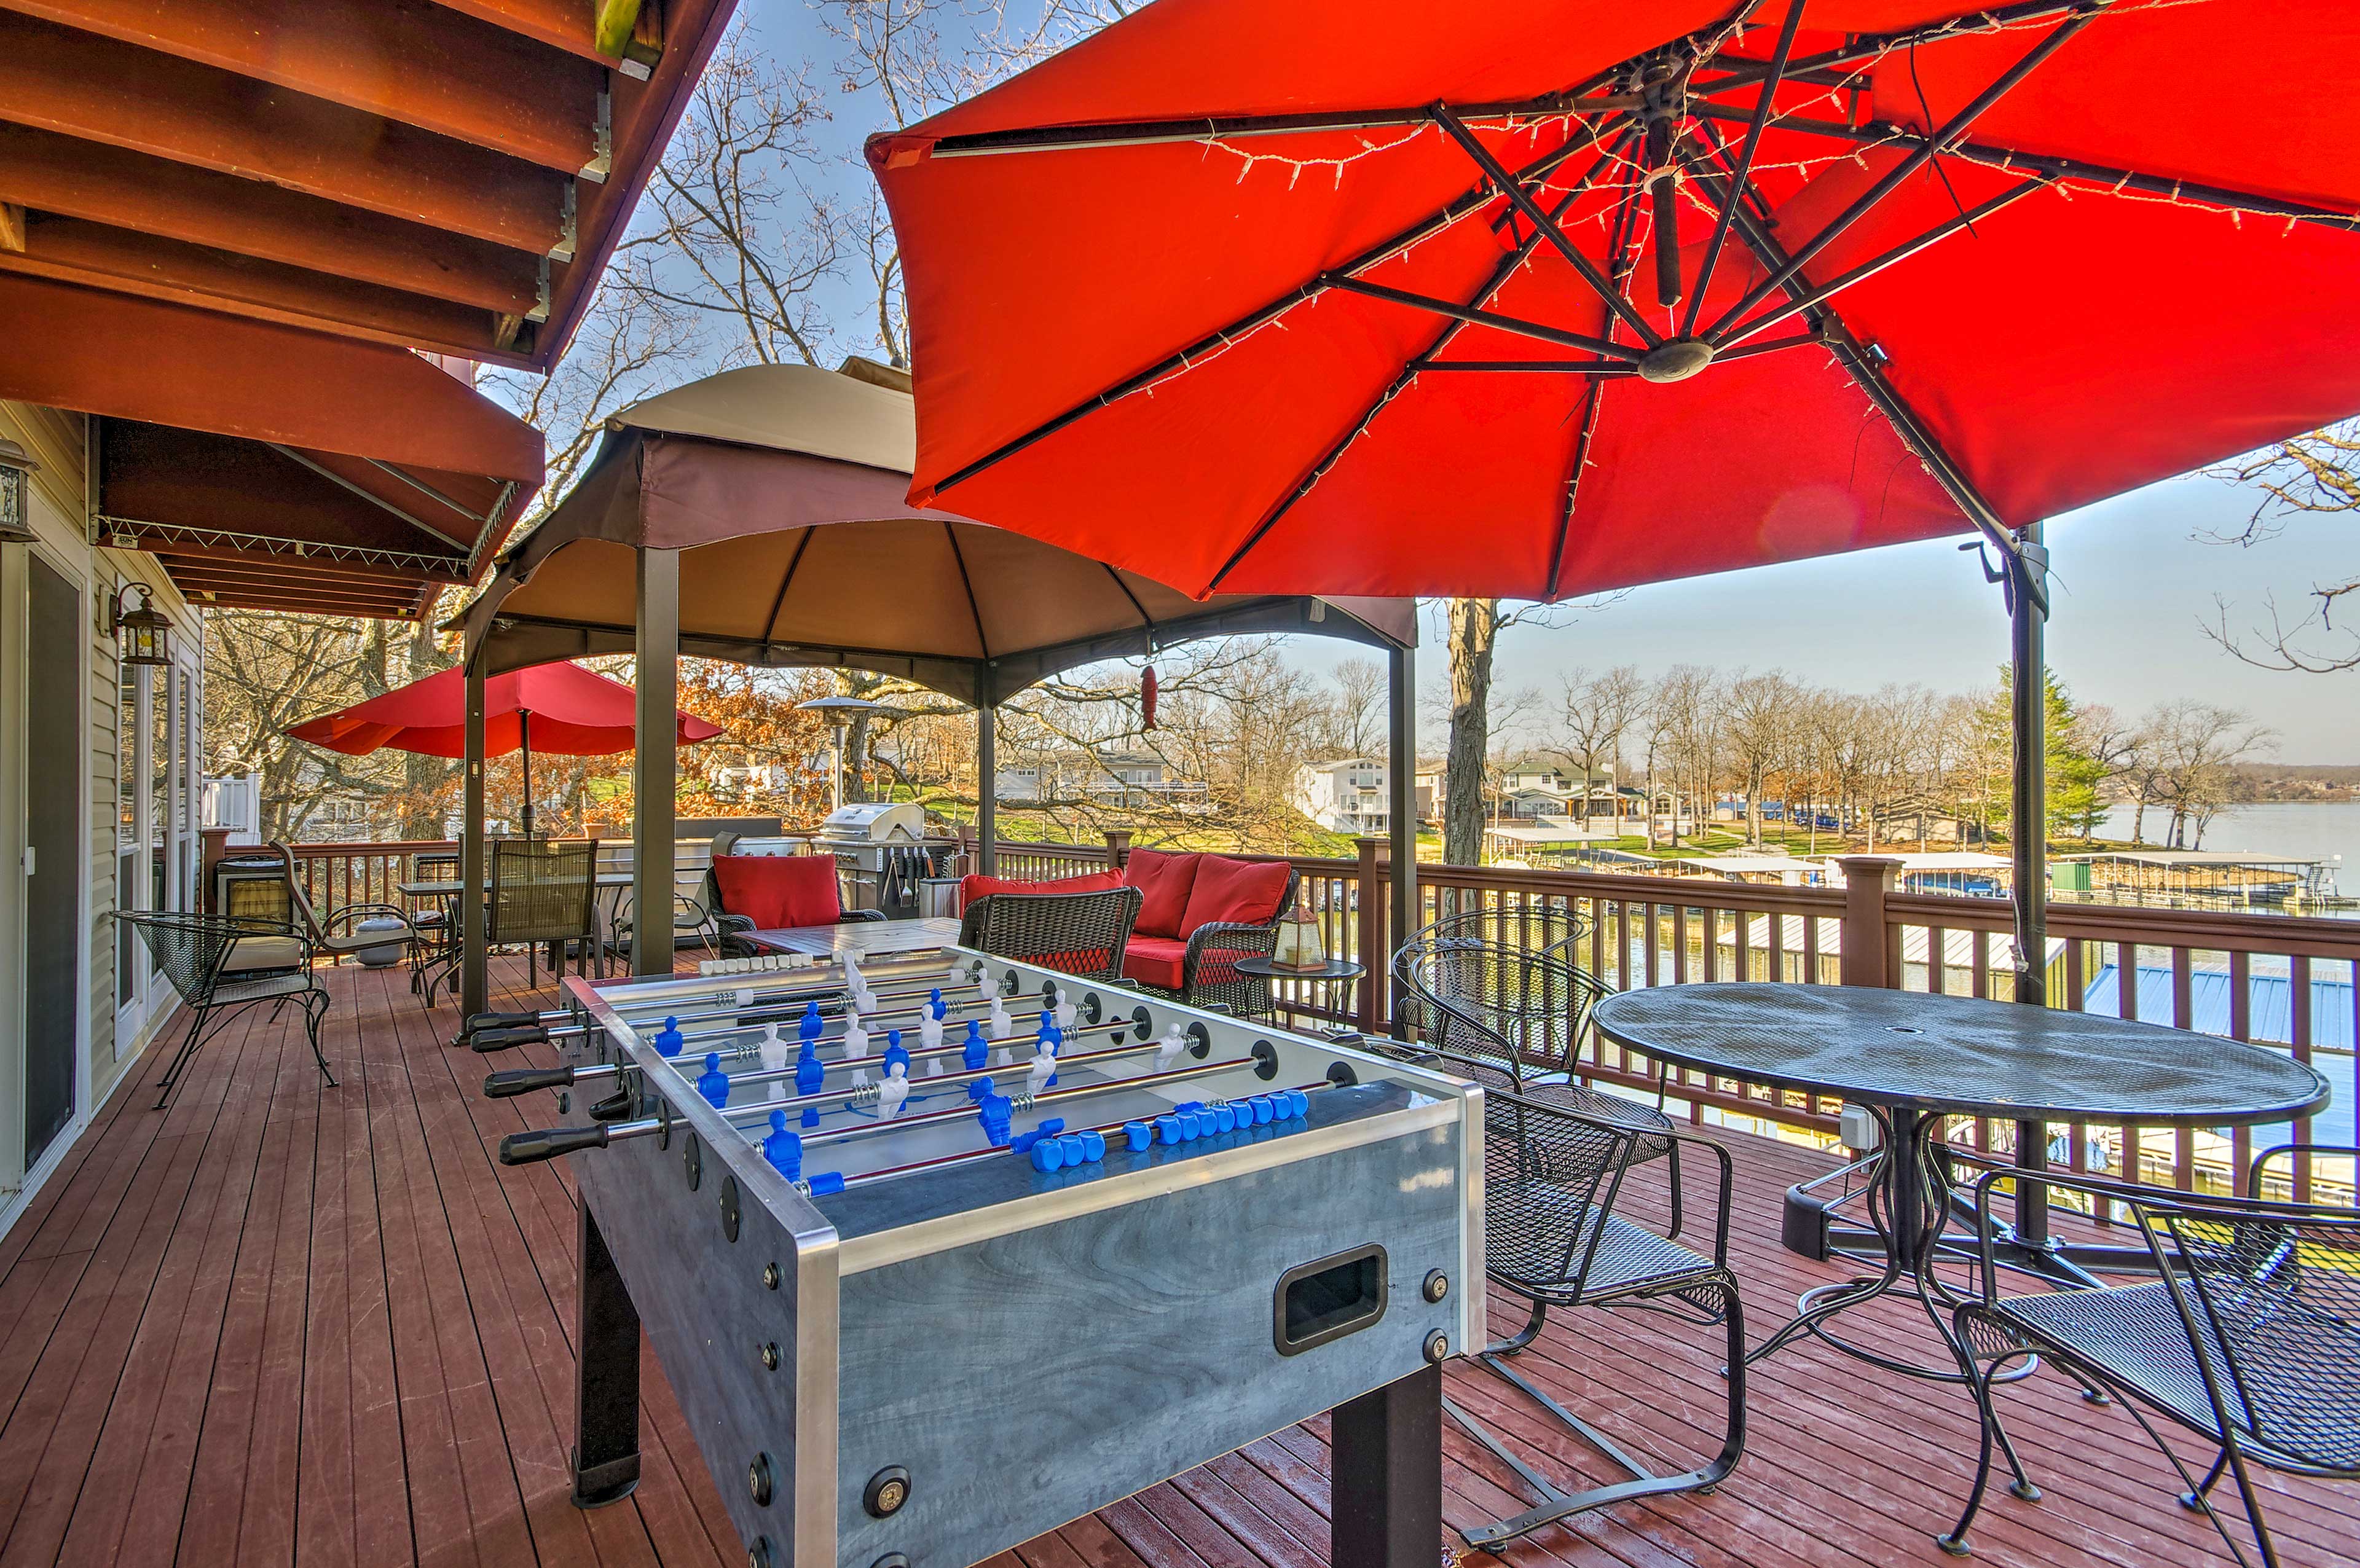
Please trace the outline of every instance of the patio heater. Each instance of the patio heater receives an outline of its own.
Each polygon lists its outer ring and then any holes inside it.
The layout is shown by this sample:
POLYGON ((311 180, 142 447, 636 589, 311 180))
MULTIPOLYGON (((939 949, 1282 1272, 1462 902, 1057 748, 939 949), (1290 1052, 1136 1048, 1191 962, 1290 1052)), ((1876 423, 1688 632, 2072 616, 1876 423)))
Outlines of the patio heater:
POLYGON ((828 696, 796 704, 800 710, 818 712, 825 717, 831 728, 831 813, 842 808, 845 747, 849 727, 856 714, 898 712, 892 705, 848 696, 828 696))

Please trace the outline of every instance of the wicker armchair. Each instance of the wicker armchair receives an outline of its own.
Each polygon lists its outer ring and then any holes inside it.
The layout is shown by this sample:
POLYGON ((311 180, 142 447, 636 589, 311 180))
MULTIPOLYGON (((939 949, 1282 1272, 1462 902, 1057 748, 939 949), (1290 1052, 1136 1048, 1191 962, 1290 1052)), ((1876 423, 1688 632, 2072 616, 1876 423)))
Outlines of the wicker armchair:
POLYGON ((331 1087, 336 1083, 320 1050, 318 1030, 331 999, 311 968, 311 947, 304 933, 268 920, 181 913, 116 910, 114 918, 135 926, 157 965, 191 1012, 189 1026, 158 1085, 158 1109, 169 1102, 171 1090, 198 1050, 233 1012, 256 1004, 271 1003, 274 1013, 291 999, 303 1009, 307 1033, 319 1070, 331 1087), (261 943, 268 961, 240 964, 240 948, 261 943), (295 962, 285 963, 287 942, 294 943, 295 962))
POLYGON ((1641 1139, 1633 1127, 1513 1091, 1505 1073, 1490 1062, 1433 1051, 1426 1060, 1485 1084, 1485 1269, 1492 1284, 1532 1303, 1526 1326, 1473 1356, 1631 1478, 1579 1492, 1567 1491, 1448 1397, 1445 1412, 1520 1475, 1539 1499, 1522 1513, 1460 1530, 1469 1546, 1487 1551, 1579 1513, 1638 1497, 1686 1491, 1710 1491, 1732 1473, 1742 1455, 1745 1434, 1745 1342, 1738 1283, 1727 1262, 1734 1167, 1725 1149, 1705 1138, 1676 1130, 1673 1139, 1698 1144, 1719 1164, 1719 1198, 1712 1253, 1708 1257, 1614 1212, 1641 1139), (1719 1451, 1699 1467, 1671 1475, 1653 1473, 1610 1436, 1573 1413, 1524 1376, 1512 1361, 1538 1339, 1549 1307, 1644 1307, 1660 1315, 1725 1332, 1726 1414, 1719 1451))
POLYGON ((599 973, 605 975, 604 949, 599 942, 595 900, 598 840, 560 842, 501 839, 492 843, 487 945, 521 944, 527 947, 529 984, 537 987, 536 962, 541 945, 549 943, 552 969, 562 977, 565 945, 575 944, 579 972, 587 975, 592 953, 597 953, 599 973))
POLYGON ((1136 887, 1120 887, 1109 890, 1069 893, 995 893, 973 900, 962 914, 958 945, 1093 980, 1120 981, 1124 956, 1143 896, 1136 887))
POLYGON ((1275 951, 1278 927, 1286 919, 1299 892, 1299 874, 1290 872, 1273 913, 1265 923, 1208 922, 1188 931, 1181 962, 1181 984, 1177 990, 1140 980, 1143 988, 1194 1006, 1221 1007, 1240 1016, 1269 1015, 1274 1007, 1270 979, 1239 975, 1234 966, 1240 958, 1268 957, 1275 951))
POLYGON ((2044 1174, 2046 1185, 2124 1206, 2148 1247, 2158 1279, 2106 1288, 2005 1296, 1998 1291, 1991 1209, 1994 1186, 2014 1175, 2005 1168, 1985 1172, 1974 1184, 1981 1251, 1973 1294, 1955 1309, 1955 1345, 1982 1415, 1982 1450, 1974 1485, 1955 1528, 1939 1542, 1955 1555, 1969 1552, 1967 1536, 1992 1477, 1994 1444, 2008 1461, 2016 1497, 2039 1497, 1999 1419, 1994 1387, 2009 1363, 2038 1355, 2125 1409, 2163 1452, 2187 1487, 2180 1502, 2208 1516, 2236 1562, 2247 1562, 2210 1496, 2223 1474, 2234 1476, 2262 1563, 2274 1568, 2281 1562, 2247 1464, 2337 1480, 2360 1478, 2360 1209, 2203 1196, 2063 1172, 2044 1174), (2202 1482, 2193 1479, 2148 1420, 2151 1411, 2219 1446, 2217 1458, 2202 1482))

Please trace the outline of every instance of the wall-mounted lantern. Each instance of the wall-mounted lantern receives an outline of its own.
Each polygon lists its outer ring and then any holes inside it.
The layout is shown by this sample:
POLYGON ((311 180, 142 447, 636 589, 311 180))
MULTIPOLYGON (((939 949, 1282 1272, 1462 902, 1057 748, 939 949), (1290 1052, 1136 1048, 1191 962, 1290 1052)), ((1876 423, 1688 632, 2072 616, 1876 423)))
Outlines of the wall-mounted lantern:
POLYGON ((168 617, 152 607, 152 592, 144 583, 127 583, 116 594, 113 604, 110 629, 116 637, 121 663, 137 667, 162 667, 169 664, 169 641, 170 624, 168 617), (137 596, 137 608, 129 605, 134 594, 137 596))
POLYGON ((0 541, 29 541, 35 538, 29 513, 27 477, 40 466, 17 442, 0 436, 0 541))

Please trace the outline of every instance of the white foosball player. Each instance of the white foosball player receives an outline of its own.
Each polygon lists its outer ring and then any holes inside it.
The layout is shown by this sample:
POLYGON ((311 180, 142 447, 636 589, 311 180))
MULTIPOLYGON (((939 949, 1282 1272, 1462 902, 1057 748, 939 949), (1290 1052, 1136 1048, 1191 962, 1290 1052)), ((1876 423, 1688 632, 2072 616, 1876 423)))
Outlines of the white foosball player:
POLYGON ((792 1054, 787 1043, 780 1035, 777 1022, 767 1024, 765 1034, 758 1048, 761 1067, 766 1073, 777 1074, 768 1082, 768 1097, 772 1100, 782 1100, 789 1096, 789 1084, 783 1075, 792 1054))
POLYGON ((910 1091, 905 1062, 896 1060, 890 1065, 887 1075, 880 1083, 879 1113, 880 1119, 891 1120, 901 1113, 910 1091))

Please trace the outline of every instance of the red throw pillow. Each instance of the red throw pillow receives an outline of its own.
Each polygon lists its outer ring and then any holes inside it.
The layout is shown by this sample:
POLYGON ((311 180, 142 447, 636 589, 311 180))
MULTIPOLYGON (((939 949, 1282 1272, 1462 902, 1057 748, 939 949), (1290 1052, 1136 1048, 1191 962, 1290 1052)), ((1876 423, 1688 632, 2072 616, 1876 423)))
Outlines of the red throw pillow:
POLYGON ((1133 930, 1142 937, 1178 937, 1202 855, 1189 853, 1169 853, 1136 848, 1130 853, 1122 876, 1123 884, 1142 890, 1142 901, 1133 930))
POLYGON ((1264 924, 1274 919, 1292 872, 1284 862, 1248 862, 1206 854, 1200 859, 1178 934, 1186 936, 1204 925, 1217 923, 1264 924))
POLYGON ((774 856, 725 855, 714 857, 712 865, 723 910, 753 920, 758 930, 836 924, 842 915, 836 863, 829 855, 774 856))
POLYGON ((1060 879, 1042 880, 1016 880, 973 873, 962 878, 959 889, 959 907, 962 912, 978 898, 999 893, 1034 894, 1057 894, 1109 891, 1124 885, 1118 874, 1109 871, 1060 879))

